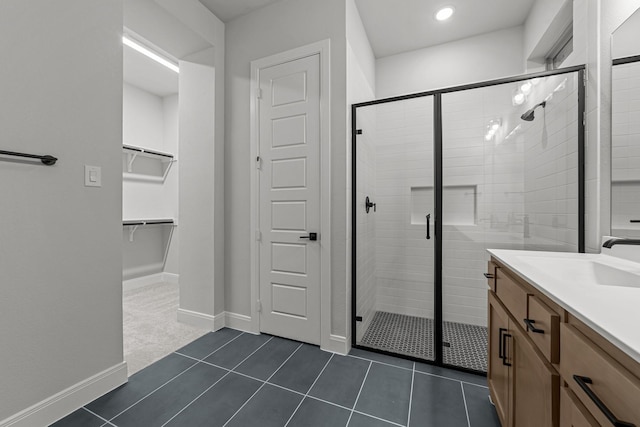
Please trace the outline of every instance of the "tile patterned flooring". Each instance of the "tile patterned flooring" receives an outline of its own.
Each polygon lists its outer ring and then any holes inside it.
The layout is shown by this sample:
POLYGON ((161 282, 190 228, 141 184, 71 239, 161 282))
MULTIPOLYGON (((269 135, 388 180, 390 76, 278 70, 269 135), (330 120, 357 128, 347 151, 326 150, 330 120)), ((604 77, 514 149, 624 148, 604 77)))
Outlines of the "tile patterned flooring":
MULTIPOLYGON (((403 354, 427 360, 434 360, 434 319, 377 311, 359 344, 369 347, 392 352, 398 354, 403 354)), ((460 323, 443 321, 443 340, 450 345, 443 348, 444 364, 461 367, 481 372, 487 372, 487 356, 488 340, 486 327, 460 323)))
POLYGON ((499 426, 495 410, 489 402, 486 381, 483 377, 356 349, 346 356, 325 352, 314 346, 267 335, 252 335, 229 329, 223 329, 214 333, 209 333, 130 377, 128 383, 99 398, 54 424, 55 427, 70 426, 94 427, 109 426, 127 427, 176 426, 307 427, 324 426, 375 427, 404 426, 488 427, 499 426))

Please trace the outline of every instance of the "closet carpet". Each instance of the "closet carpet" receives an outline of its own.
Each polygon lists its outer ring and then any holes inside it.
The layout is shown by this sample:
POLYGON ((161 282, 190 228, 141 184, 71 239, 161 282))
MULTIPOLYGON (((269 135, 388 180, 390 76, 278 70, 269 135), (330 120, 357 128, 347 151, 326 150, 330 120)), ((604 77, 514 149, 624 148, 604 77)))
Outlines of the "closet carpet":
POLYGON ((187 344, 204 335, 210 331, 177 322, 177 313, 179 302, 179 292, 177 284, 163 282, 123 292, 123 316, 124 358, 128 366, 128 374, 132 375, 187 344))

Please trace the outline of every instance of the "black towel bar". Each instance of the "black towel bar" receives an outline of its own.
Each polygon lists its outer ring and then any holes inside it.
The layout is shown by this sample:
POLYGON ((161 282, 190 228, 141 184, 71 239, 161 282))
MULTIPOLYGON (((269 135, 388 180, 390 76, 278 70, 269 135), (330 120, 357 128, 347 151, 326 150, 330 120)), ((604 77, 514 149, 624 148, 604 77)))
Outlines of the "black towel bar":
POLYGON ((42 163, 48 166, 54 165, 58 159, 50 155, 36 155, 23 153, 0 150, 0 155, 29 158, 36 159, 40 160, 42 163))

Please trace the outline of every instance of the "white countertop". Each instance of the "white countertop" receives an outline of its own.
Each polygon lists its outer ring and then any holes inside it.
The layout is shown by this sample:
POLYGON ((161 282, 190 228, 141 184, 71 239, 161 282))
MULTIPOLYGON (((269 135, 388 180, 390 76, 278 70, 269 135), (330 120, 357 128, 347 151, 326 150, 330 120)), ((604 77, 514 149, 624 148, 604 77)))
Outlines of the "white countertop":
POLYGON ((533 251, 488 249, 489 253, 551 299, 611 342, 635 360, 640 363, 640 286, 626 286, 636 277, 640 282, 640 263, 602 254, 587 254, 533 251), (612 281, 616 283, 604 284, 596 283, 594 281, 612 281), (588 267, 594 265, 603 269, 592 271, 588 267), (623 279, 615 279, 616 272, 620 272, 623 279), (613 274, 606 274, 609 267, 613 268, 613 274))

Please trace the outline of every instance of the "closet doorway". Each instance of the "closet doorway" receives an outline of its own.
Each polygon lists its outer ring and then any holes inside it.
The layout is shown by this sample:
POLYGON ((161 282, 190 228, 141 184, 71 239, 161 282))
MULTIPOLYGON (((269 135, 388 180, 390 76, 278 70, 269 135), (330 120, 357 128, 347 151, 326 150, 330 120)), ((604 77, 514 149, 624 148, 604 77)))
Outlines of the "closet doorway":
POLYGON ((224 40, 206 30, 223 24, 198 4, 141 0, 124 3, 123 40, 123 111, 122 162, 123 349, 130 375, 177 350, 186 344, 214 329, 214 289, 222 270, 215 269, 220 263, 211 251, 216 245, 214 226, 219 217, 213 206, 219 206, 220 194, 214 191, 222 160, 217 151, 222 145, 221 130, 216 128, 215 90, 225 76, 215 72, 216 65, 223 65, 220 53, 214 49, 214 44, 222 44, 224 40))

